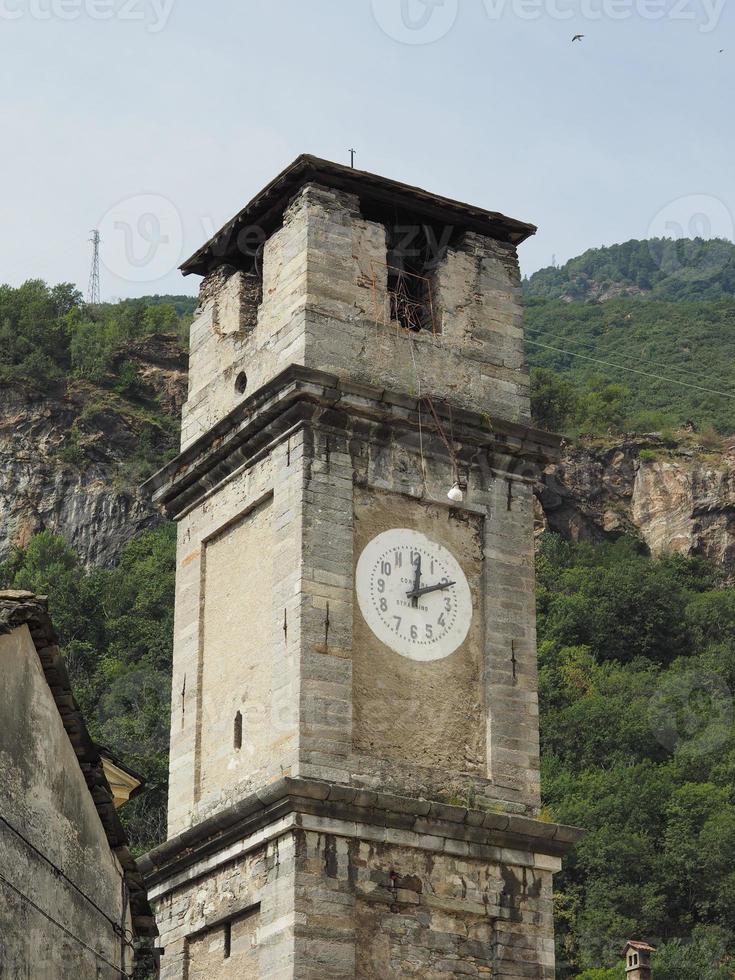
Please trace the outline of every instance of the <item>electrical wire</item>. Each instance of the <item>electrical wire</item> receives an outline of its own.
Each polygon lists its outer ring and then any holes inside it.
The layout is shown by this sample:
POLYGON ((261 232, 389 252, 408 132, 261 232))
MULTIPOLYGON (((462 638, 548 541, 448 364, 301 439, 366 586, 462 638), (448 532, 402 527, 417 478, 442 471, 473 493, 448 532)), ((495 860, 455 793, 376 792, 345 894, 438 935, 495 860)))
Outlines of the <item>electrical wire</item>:
MULTIPOLYGON (((669 365, 653 360, 642 353, 627 353, 622 351, 614 353, 614 356, 631 360, 644 361, 649 365, 667 370, 676 370, 698 380, 699 375, 685 367, 678 365, 669 365)), ((594 344, 549 331, 541 327, 524 324, 524 332, 534 332, 545 338, 549 337, 566 343, 570 341, 590 350, 597 351, 598 349, 594 344)), ((727 385, 727 381, 717 378, 715 380, 718 384, 727 385)), ((624 369, 624 365, 619 366, 624 369)))
POLYGON ((731 399, 735 399, 735 394, 725 392, 676 379, 668 378, 649 372, 642 371, 586 355, 556 347, 526 338, 526 343, 549 350, 575 357, 594 363, 635 374, 646 378, 683 386, 689 388, 731 399))
POLYGON ((423 441, 422 406, 422 394, 421 379, 417 364, 414 346, 415 342, 413 338, 410 338, 411 351, 414 369, 416 377, 418 390, 418 418, 419 442, 423 487, 425 492, 427 488, 427 480, 423 441))
POLYGON ((0 872, 0 880, 24 901, 50 922, 72 939, 112 969, 120 976, 126 978, 126 980, 132 980, 132 976, 113 963, 91 946, 71 931, 38 905, 28 896, 21 891, 14 885, 0 872))
POLYGON ((9 821, 4 816, 0 815, 0 821, 12 831, 32 852, 43 860, 52 870, 56 876, 64 880, 108 922, 115 934, 123 939, 131 950, 135 949, 133 945, 125 936, 126 931, 99 906, 59 867, 46 855, 40 850, 9 821))
POLYGON ((453 447, 450 443, 445 433, 445 431, 440 421, 432 400, 430 396, 426 395, 424 399, 428 405, 436 425, 438 433, 444 444, 456 469, 456 455, 453 447))

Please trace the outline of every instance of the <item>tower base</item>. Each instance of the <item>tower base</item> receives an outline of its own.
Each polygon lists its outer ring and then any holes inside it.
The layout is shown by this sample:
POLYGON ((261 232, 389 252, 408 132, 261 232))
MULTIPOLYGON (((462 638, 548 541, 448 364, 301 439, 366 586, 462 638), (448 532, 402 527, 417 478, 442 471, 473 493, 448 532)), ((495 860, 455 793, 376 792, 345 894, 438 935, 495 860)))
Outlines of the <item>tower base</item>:
POLYGON ((561 856, 581 837, 579 830, 511 814, 474 810, 310 780, 288 778, 243 801, 140 858, 161 934, 163 980, 213 980, 221 977, 314 980, 333 978, 442 980, 459 976, 549 980, 554 977, 552 875, 561 868, 561 856))

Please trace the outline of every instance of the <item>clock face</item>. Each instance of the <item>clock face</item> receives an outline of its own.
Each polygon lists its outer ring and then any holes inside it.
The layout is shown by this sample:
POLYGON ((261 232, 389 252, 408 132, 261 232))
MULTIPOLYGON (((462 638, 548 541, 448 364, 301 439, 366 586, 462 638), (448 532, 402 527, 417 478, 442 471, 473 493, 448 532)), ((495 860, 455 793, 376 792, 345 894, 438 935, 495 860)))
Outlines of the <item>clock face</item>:
POLYGON ((448 549, 415 530, 397 528, 379 534, 366 546, 357 563, 356 588, 358 601, 363 617, 378 639, 400 655, 416 661, 433 661, 448 657, 465 641, 472 619, 472 600, 469 585, 460 565, 448 549))

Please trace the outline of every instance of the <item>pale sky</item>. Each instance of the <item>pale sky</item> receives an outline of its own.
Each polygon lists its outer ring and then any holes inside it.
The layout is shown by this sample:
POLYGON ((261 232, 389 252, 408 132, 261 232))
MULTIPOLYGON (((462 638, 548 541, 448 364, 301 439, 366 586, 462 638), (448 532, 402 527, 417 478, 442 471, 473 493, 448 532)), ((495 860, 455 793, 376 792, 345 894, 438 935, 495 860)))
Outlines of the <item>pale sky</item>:
POLYGON ((89 229, 100 227, 103 239, 102 298, 196 291, 199 277, 182 278, 175 267, 297 155, 305 151, 347 164, 349 147, 358 148, 357 166, 539 225, 539 234, 520 250, 523 272, 565 260, 591 247, 659 234, 701 233, 733 238, 735 204, 733 112, 735 69, 735 0, 659 0, 209 0, 0 0, 0 132, 3 138, 0 259, 0 281, 17 285, 28 278, 75 282, 86 292, 90 256, 89 229))

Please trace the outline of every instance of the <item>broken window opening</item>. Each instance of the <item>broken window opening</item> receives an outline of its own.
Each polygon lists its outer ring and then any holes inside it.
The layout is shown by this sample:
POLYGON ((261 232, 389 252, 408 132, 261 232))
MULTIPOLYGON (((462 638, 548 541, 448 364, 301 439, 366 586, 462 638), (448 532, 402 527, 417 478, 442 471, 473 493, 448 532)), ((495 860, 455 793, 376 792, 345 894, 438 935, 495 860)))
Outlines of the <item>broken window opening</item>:
MULTIPOLYGON (((376 321, 398 323, 403 329, 416 333, 428 331, 434 334, 442 333, 442 319, 437 307, 435 280, 437 271, 446 259, 449 249, 458 245, 462 238, 463 230, 424 217, 391 204, 366 198, 360 200, 361 215, 367 221, 381 225, 385 228, 387 281, 382 278, 386 275, 385 267, 373 267, 372 272, 374 289, 381 281, 387 283, 388 299, 383 310, 376 307, 376 321)), ((379 306, 383 306, 383 297, 382 290, 379 306)))
POLYGON ((400 324, 404 329, 416 332, 427 330, 435 334, 438 332, 435 320, 430 279, 392 266, 388 266, 388 292, 390 303, 390 319, 400 324))
POLYGON ((388 280, 387 285, 390 304, 390 320, 398 323, 405 329, 414 332, 429 331, 435 334, 441 329, 435 319, 432 289, 432 279, 438 266, 446 254, 449 239, 438 239, 433 229, 414 221, 386 226, 388 280))

